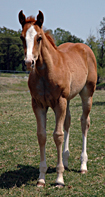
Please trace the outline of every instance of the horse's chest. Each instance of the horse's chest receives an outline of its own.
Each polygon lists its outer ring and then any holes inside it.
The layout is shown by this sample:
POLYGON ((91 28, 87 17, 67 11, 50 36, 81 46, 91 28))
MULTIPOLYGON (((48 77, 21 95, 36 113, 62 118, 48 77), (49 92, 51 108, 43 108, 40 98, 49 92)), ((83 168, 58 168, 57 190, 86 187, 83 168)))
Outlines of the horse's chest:
POLYGON ((29 84, 29 86, 32 97, 34 97, 34 98, 38 105, 41 105, 43 107, 49 106, 50 107, 54 107, 57 101, 57 99, 59 96, 60 91, 58 85, 55 85, 49 81, 44 79, 45 78, 41 78, 36 80, 32 83, 30 79, 29 84))
POLYGON ((51 100, 52 96, 52 88, 48 82, 46 80, 46 82, 43 80, 39 80, 39 81, 36 85, 36 91, 35 91, 38 99, 39 98, 40 100, 44 99, 47 103, 48 100, 51 100))

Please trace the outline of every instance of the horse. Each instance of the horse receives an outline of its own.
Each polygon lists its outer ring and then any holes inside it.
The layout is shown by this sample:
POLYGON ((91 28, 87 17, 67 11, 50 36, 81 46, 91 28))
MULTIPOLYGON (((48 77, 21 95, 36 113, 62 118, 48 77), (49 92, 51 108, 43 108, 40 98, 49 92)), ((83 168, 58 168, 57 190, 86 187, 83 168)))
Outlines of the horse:
POLYGON ((64 181, 63 176, 64 168, 68 168, 69 148, 69 130, 71 122, 71 119, 69 107, 70 100, 74 98, 78 94, 80 95, 82 102, 82 108, 81 125, 83 142, 82 143, 82 151, 80 159, 81 161, 80 172, 84 174, 87 172, 87 163, 88 159, 87 150, 87 134, 90 124, 90 119, 89 115, 92 105, 92 100, 94 91, 95 91, 97 79, 97 66, 95 57, 91 49, 86 45, 82 43, 64 43, 57 47, 52 37, 49 32, 44 32, 43 28, 44 16, 40 10, 36 18, 36 19, 32 16, 26 18, 21 9, 18 15, 19 21, 22 27, 22 31, 20 37, 23 43, 24 51, 25 59, 24 57, 25 64, 27 68, 30 72, 29 76, 28 83, 29 88, 32 99, 32 106, 34 113, 36 117, 37 125, 37 135, 40 151, 40 157, 39 176, 37 184, 38 187, 45 187, 45 174, 47 170, 46 157, 45 151, 46 137, 46 116, 48 108, 51 107, 55 114, 55 129, 53 133, 54 142, 55 142, 57 150, 57 164, 56 168, 57 176, 55 184, 60 187, 64 186, 64 181), (64 144, 63 155, 62 152, 62 146, 64 140, 64 144))

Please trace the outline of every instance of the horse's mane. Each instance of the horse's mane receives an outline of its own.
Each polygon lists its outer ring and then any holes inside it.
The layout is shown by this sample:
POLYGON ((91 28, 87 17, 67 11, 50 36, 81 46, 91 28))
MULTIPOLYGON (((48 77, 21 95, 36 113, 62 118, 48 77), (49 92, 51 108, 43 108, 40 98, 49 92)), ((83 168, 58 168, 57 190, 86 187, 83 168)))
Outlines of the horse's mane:
POLYGON ((33 16, 29 16, 28 18, 27 16, 26 22, 28 23, 32 22, 36 22, 35 17, 33 16))
POLYGON ((52 35, 51 35, 49 31, 46 31, 45 34, 46 37, 55 49, 57 49, 57 45, 56 47, 55 42, 52 35))

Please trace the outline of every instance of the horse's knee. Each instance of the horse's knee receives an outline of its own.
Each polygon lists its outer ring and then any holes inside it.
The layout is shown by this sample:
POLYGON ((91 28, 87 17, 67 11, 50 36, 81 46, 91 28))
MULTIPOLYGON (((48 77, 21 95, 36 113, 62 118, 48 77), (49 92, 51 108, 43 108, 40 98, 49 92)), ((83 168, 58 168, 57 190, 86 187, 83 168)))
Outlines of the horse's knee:
POLYGON ((44 145, 46 141, 46 131, 37 131, 37 133, 38 141, 40 145, 44 145))
POLYGON ((87 132, 90 126, 90 117, 88 117, 90 116, 86 117, 82 115, 81 119, 81 123, 82 131, 83 133, 87 132))
POLYGON ((54 131, 53 136, 54 140, 56 145, 58 145, 62 144, 64 139, 64 135, 63 131, 61 132, 54 131))
POLYGON ((83 115, 81 118, 81 124, 85 126, 86 125, 89 129, 90 123, 90 119, 89 115, 86 119, 83 115))

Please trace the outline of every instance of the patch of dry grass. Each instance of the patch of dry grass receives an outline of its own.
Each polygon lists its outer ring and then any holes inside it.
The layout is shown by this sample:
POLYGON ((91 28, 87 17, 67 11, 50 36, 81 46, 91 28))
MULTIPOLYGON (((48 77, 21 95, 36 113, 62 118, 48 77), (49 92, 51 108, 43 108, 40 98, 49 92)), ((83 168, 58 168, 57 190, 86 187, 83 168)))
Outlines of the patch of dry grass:
POLYGON ((20 74, 20 77, 18 73, 18 75, 14 74, 16 75, 11 74, 11 76, 9 73, 9 78, 7 74, 6 75, 6 76, 2 74, 0 76, 0 92, 11 91, 28 91, 27 80, 28 82, 28 75, 23 75, 21 76, 20 74))

